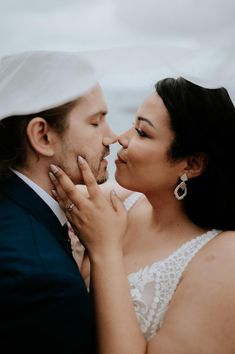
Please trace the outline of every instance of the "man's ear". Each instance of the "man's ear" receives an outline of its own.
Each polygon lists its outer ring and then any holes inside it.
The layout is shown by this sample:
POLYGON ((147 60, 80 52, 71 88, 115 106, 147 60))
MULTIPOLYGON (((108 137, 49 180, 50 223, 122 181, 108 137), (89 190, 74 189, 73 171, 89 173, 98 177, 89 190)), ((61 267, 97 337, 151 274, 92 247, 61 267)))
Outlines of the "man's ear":
POLYGON ((184 172, 188 177, 189 178, 193 178, 198 176, 202 174, 206 168, 207 167, 208 159, 207 155, 206 154, 202 152, 199 152, 191 156, 189 156, 186 160, 186 164, 187 162, 184 172))
POLYGON ((53 140, 54 142, 52 131, 45 119, 40 117, 35 117, 28 123, 26 131, 28 139, 34 151, 40 155, 47 157, 52 157, 54 154, 54 145, 53 140))

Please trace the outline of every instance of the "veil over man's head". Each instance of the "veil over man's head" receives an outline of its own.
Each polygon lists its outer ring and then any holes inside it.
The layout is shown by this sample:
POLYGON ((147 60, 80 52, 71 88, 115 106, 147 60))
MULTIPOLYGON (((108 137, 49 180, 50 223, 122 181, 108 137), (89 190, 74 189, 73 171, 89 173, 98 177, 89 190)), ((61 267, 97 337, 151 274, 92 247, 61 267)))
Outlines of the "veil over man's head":
POLYGON ((2 57, 0 63, 0 120, 12 116, 19 116, 36 113, 62 105, 68 102, 72 101, 81 96, 97 83, 95 72, 89 62, 79 54, 74 52, 52 51, 29 51, 2 57))

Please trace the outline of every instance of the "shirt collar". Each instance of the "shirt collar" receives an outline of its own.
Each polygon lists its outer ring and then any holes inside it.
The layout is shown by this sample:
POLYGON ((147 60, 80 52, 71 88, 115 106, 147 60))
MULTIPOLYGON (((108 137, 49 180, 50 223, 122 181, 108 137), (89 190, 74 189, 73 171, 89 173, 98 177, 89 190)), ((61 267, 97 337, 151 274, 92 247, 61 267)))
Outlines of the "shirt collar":
POLYGON ((14 173, 25 182, 28 186, 34 190, 34 192, 38 194, 41 198, 51 209, 59 220, 62 226, 67 222, 67 218, 66 218, 65 214, 59 205, 57 201, 56 201, 44 190, 35 183, 30 179, 23 174, 14 169, 11 168, 11 171, 14 173))

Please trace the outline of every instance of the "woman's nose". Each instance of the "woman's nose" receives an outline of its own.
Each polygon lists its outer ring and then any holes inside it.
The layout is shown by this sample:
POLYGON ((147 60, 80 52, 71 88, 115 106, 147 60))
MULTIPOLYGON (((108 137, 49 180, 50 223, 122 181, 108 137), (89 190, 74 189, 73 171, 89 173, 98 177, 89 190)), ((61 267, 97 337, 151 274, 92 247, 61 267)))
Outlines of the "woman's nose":
POLYGON ((129 134, 128 136, 129 131, 128 131, 124 133, 119 136, 118 139, 119 144, 122 145, 123 148, 127 148, 129 141, 129 134))

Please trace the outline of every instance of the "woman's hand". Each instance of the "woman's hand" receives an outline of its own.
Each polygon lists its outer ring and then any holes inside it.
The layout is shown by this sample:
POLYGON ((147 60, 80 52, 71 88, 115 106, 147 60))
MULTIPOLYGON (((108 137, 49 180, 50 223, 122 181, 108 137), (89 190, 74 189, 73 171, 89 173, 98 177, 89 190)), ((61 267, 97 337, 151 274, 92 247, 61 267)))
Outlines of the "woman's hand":
POLYGON ((68 176, 57 166, 51 164, 51 172, 49 174, 56 190, 53 193, 60 205, 64 210, 68 219, 72 226, 75 232, 79 232, 79 238, 86 248, 91 259, 95 257, 104 256, 113 252, 118 252, 122 251, 122 240, 126 230, 127 222, 127 213, 122 203, 113 190, 110 194, 110 202, 104 197, 86 161, 80 157, 79 160, 79 165, 88 193, 88 197, 84 196, 75 186, 68 176))

